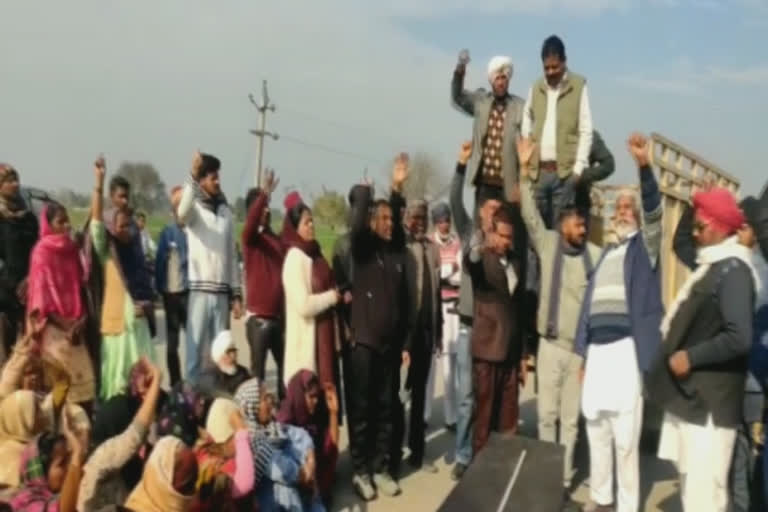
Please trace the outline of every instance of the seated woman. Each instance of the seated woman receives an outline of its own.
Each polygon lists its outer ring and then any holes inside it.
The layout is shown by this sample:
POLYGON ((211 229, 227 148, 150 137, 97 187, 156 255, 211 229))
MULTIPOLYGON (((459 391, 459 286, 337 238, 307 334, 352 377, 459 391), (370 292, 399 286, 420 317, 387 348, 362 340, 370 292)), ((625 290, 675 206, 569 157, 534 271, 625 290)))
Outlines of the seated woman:
POLYGON ((195 486, 198 476, 198 466, 194 451, 176 437, 167 436, 162 438, 156 443, 144 469, 142 479, 130 495, 122 508, 134 512, 187 512, 192 504, 195 492, 195 486))
POLYGON ((260 510, 287 510, 293 512, 311 511, 318 512, 326 510, 319 499, 315 479, 315 458, 312 440, 305 430, 288 425, 282 425, 275 421, 273 408, 274 398, 271 394, 262 392, 259 380, 254 378, 246 382, 238 389, 235 398, 241 408, 248 426, 254 460, 255 474, 259 476, 264 475, 259 481, 256 491, 256 497, 260 510))
POLYGON ((286 399, 282 403, 276 419, 281 423, 303 428, 312 438, 314 444, 317 464, 315 477, 322 500, 328 506, 330 502, 338 456, 339 435, 338 412, 338 401, 334 387, 328 384, 323 391, 316 375, 307 370, 302 370, 293 376, 288 383, 286 399))
POLYGON ((27 444, 23 454, 20 475, 21 489, 8 501, 15 512, 76 512, 78 489, 80 484, 82 463, 85 453, 85 447, 71 429, 66 415, 62 415, 62 435, 46 432, 27 444))
POLYGON ((88 404, 95 398, 95 383, 93 366, 83 339, 83 329, 86 311, 83 305, 82 295, 84 279, 84 270, 79 248, 70 235, 70 223, 67 211, 63 206, 53 203, 44 207, 40 219, 40 238, 32 251, 27 290, 27 313, 30 329, 39 343, 42 356, 58 362, 69 374, 68 400, 75 403, 88 404))
POLYGON ((154 348, 152 344, 154 315, 153 295, 148 274, 144 262, 140 239, 134 227, 130 211, 122 210, 103 211, 103 188, 105 176, 105 162, 101 157, 95 164, 96 183, 92 199, 92 217, 89 228, 94 250, 103 267, 104 283, 103 301, 101 307, 101 372, 100 395, 103 400, 107 400, 121 392, 127 385, 132 366, 143 356, 154 359, 154 348))
POLYGON ((20 390, 11 394, 0 402, 0 487, 13 489, 18 488, 21 482, 20 473, 23 452, 28 443, 44 430, 44 418, 34 391, 20 390))
POLYGON ((162 375, 158 368, 150 366, 145 359, 144 363, 150 370, 148 391, 143 395, 143 400, 131 423, 123 432, 100 443, 85 464, 77 498, 77 512, 95 512, 106 506, 117 503, 121 504, 127 493, 124 489, 125 485, 120 473, 124 466, 129 463, 145 443, 148 431, 153 423, 161 390, 162 375))
POLYGON ((254 467, 247 426, 244 421, 238 405, 230 400, 218 399, 211 405, 206 426, 207 435, 205 439, 201 439, 195 449, 199 470, 199 476, 196 490, 197 494, 190 510, 192 512, 214 511, 233 512, 237 510, 236 502, 250 494, 254 487, 254 467))
MULTIPOLYGON (((141 358, 130 371, 129 384, 123 392, 112 397, 100 406, 94 419, 91 440, 91 449, 96 449, 104 442, 121 434, 130 426, 141 407, 148 399, 154 383, 157 379, 154 376, 155 369, 146 358, 141 358)), ((122 467, 118 474, 109 479, 110 492, 113 500, 119 501, 125 498, 130 490, 139 482, 143 471, 144 463, 140 449, 133 451, 129 459, 122 467)), ((159 397, 155 401, 155 411, 160 410, 165 395, 162 390, 158 390, 159 397)), ((147 443, 143 442, 142 447, 147 443)))

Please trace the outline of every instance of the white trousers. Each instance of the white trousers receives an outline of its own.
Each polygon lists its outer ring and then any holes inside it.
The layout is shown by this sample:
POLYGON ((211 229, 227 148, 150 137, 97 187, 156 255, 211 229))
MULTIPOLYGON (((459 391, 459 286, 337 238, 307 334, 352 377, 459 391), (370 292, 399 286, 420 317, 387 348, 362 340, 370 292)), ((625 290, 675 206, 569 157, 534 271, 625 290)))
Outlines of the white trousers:
POLYGON ((674 460, 680 473, 683 508, 685 512, 724 512, 728 511, 729 495, 729 472, 737 434, 737 428, 726 428, 714 426, 710 415, 705 426, 688 423, 668 413, 664 419, 658 457, 665 459, 674 460))
POLYGON ((618 489, 615 510, 619 512, 638 512, 640 496, 639 475, 639 443, 641 431, 643 402, 639 396, 634 409, 622 412, 600 412, 595 419, 586 421, 590 453, 590 484, 592 500, 600 505, 609 505, 613 503, 613 482, 614 448, 618 489))
POLYGON ((442 341, 443 353, 435 354, 430 368, 426 390, 426 397, 424 417, 426 423, 430 422, 432 410, 432 403, 435 392, 435 377, 436 367, 439 367, 442 374, 444 394, 443 401, 444 416, 446 425, 455 425, 457 420, 457 398, 458 382, 456 369, 457 365, 456 344, 459 332, 459 316, 446 310, 455 306, 443 303, 443 336, 442 341))

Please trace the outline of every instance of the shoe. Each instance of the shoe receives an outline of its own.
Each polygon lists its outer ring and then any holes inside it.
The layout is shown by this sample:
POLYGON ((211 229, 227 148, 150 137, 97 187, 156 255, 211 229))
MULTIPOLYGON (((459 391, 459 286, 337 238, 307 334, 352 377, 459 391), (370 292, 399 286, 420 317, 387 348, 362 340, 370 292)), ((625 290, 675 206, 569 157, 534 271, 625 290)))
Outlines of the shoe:
POLYGON ((378 473, 373 476, 373 481, 377 490, 387 496, 393 497, 401 494, 401 490, 397 482, 387 473, 378 473))
POLYGON ((600 505, 594 502, 590 502, 582 508, 582 512, 615 512, 613 505, 600 505))
POLYGON ((369 502, 376 499, 376 491, 372 483, 369 475, 355 475, 353 478, 353 486, 358 495, 365 501, 369 502))
POLYGON ((451 423, 453 424, 447 424, 445 425, 445 429, 450 432, 455 433, 457 429, 457 427, 456 423, 451 423))
POLYGON ((571 494, 567 488, 565 488, 563 496, 563 512, 582 512, 582 505, 572 499, 571 494))
POLYGON ((451 473, 451 478, 455 481, 459 481, 463 476, 466 471, 467 471, 468 467, 467 465, 461 463, 457 463, 454 467, 451 473))
POLYGON ((408 457, 408 463, 412 468, 431 474, 435 474, 439 472, 437 467, 433 464, 428 462, 424 462, 422 458, 408 457))

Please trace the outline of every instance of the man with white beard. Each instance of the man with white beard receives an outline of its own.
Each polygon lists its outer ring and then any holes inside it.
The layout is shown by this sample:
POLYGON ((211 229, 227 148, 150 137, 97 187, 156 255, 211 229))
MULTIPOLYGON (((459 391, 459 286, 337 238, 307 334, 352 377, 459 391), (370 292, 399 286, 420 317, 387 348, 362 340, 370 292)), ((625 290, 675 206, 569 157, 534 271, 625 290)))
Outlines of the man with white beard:
POLYGON ((592 502, 584 510, 599 512, 637 512, 639 505, 639 443, 642 420, 642 373, 648 370, 660 344, 660 325, 663 314, 658 267, 658 259, 661 241, 662 208, 659 187, 651 167, 648 140, 642 135, 633 133, 628 142, 628 148, 639 169, 642 207, 634 191, 621 192, 616 201, 613 228, 619 242, 606 247, 592 274, 585 293, 575 342, 576 352, 585 358, 582 397, 582 412, 585 417, 590 449, 590 484, 592 502), (613 506, 613 479, 614 445, 618 484, 617 507, 613 506))

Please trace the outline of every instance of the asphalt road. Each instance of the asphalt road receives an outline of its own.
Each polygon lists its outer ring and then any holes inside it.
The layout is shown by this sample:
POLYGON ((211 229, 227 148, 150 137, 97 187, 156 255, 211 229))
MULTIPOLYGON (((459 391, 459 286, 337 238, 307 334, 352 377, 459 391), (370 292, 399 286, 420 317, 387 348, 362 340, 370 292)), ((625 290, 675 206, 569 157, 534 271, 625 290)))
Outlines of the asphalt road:
MULTIPOLYGON (((454 435, 443 428, 442 393, 441 379, 437 378, 436 396, 428 437, 426 458, 433 461, 440 471, 436 475, 422 472, 406 473, 401 480, 402 495, 395 498, 382 497, 371 503, 364 503, 356 495, 351 484, 352 472, 348 449, 347 429, 342 426, 340 454, 333 511, 385 512, 423 512, 436 510, 453 488, 454 484, 450 477, 451 467, 450 463, 454 445, 454 435)), ((682 512, 678 491, 675 471, 671 465, 646 454, 641 457, 641 512, 682 512)), ((530 378, 529 383, 521 394, 521 417, 520 434, 536 438, 536 419, 535 396, 530 378)), ((589 500, 588 475, 588 459, 586 441, 581 439, 577 451, 577 464, 580 470, 576 480, 580 485, 574 495, 576 500, 584 503, 589 500)), ((248 368, 250 358, 250 351, 246 342, 242 321, 235 321, 232 328, 239 352, 240 362, 248 368)), ((158 310, 158 334, 156 346, 157 361, 165 370, 165 328, 162 310, 158 310)), ((266 383, 274 389, 276 381, 275 363, 269 358, 266 383)), ((182 340, 181 356, 182 366, 184 349, 182 340)))

